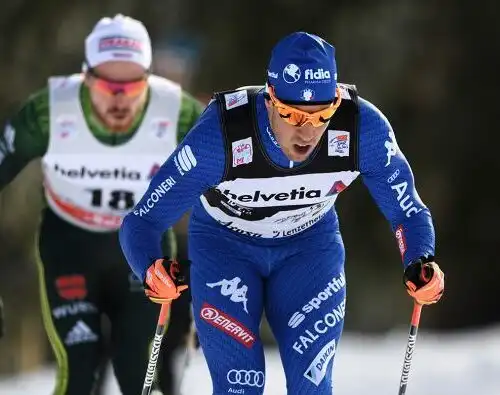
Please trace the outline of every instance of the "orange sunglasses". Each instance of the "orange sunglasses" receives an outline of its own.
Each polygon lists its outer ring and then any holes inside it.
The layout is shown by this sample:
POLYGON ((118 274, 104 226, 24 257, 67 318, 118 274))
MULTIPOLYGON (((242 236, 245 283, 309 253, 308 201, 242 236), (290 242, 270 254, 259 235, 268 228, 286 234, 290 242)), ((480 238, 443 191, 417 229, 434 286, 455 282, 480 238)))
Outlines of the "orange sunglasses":
POLYGON ((90 75, 94 78, 94 87, 102 93, 111 96, 121 93, 128 97, 133 97, 137 96, 143 92, 146 88, 148 84, 147 76, 139 80, 131 81, 113 81, 101 78, 90 69, 88 71, 90 75))
POLYGON ((339 88, 336 88, 337 100, 328 107, 322 110, 313 113, 309 113, 283 103, 275 96, 274 89, 272 86, 268 86, 268 93, 273 105, 277 110, 280 117, 289 124, 295 126, 303 126, 308 123, 310 123, 315 127, 319 127, 329 122, 339 106, 341 102, 341 94, 339 88))

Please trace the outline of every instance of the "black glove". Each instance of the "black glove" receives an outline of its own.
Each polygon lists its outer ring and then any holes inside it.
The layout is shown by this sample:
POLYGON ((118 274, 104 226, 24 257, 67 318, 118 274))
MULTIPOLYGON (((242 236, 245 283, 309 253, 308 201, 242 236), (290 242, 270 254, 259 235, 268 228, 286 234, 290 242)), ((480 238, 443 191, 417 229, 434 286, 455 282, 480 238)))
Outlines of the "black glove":
POLYGON ((410 264, 406 269, 403 276, 403 280, 409 294, 420 304, 430 304, 435 303, 442 297, 444 290, 444 274, 436 263, 432 261, 426 261, 422 259, 418 259, 410 264))

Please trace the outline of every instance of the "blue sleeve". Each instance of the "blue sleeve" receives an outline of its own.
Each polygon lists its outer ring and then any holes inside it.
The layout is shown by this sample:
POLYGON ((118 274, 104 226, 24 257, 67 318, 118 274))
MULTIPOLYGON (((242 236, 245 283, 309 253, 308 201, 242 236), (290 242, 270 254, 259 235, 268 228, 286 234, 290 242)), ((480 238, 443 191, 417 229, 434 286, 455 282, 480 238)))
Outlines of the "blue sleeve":
POLYGON ((434 256, 435 244, 435 234, 431 214, 420 198, 416 190, 414 178, 410 165, 398 145, 392 127, 384 115, 372 103, 360 98, 360 173, 364 183, 381 211, 389 222, 395 235, 405 268, 413 260, 423 256, 434 256))
POLYGON ((146 270, 154 260, 162 257, 161 238, 164 232, 178 221, 183 214, 196 204, 200 196, 210 187, 218 184, 222 178, 225 167, 225 150, 216 102, 212 102, 207 108, 182 142, 164 163, 151 181, 148 189, 133 210, 125 217, 119 232, 120 243, 125 256, 133 271, 140 279, 144 279, 146 270))

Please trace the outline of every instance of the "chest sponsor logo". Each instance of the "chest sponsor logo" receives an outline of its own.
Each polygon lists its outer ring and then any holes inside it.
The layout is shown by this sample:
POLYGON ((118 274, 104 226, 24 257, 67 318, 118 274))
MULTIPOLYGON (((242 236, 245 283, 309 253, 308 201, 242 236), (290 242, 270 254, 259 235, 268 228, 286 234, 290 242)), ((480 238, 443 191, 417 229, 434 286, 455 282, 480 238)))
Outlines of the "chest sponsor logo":
POLYGON ((246 90, 242 90, 236 92, 225 94, 224 97, 226 105, 226 109, 229 110, 240 106, 245 105, 248 103, 248 95, 246 90))
POLYGON ((211 305, 205 302, 200 312, 200 316, 204 321, 227 334, 247 348, 250 348, 254 345, 256 338, 253 333, 237 320, 211 305))
POLYGON ((255 191, 251 194, 247 194, 237 195, 226 188, 222 193, 231 199, 236 200, 242 202, 264 202, 287 201, 302 200, 306 199, 321 198, 321 190, 316 190, 314 189, 308 190, 304 187, 298 187, 300 188, 295 188, 288 192, 279 192, 267 193, 264 191, 259 190, 255 191))
POLYGON ((242 165, 250 163, 253 161, 253 148, 252 139, 253 138, 249 137, 244 139, 232 142, 232 156, 233 158, 232 167, 236 167, 242 165))
POLYGON ((139 181, 142 179, 140 171, 132 170, 125 167, 109 168, 90 168, 86 166, 71 168, 66 168, 56 163, 53 167, 54 171, 68 178, 75 179, 97 179, 124 180, 139 181))
POLYGON ((158 118, 151 121, 151 133, 155 140, 156 139, 162 139, 167 136, 170 127, 172 123, 169 119, 158 118))
POLYGON ((346 131, 336 130, 328 130, 328 156, 332 156, 345 157, 349 156, 350 142, 350 133, 346 131))

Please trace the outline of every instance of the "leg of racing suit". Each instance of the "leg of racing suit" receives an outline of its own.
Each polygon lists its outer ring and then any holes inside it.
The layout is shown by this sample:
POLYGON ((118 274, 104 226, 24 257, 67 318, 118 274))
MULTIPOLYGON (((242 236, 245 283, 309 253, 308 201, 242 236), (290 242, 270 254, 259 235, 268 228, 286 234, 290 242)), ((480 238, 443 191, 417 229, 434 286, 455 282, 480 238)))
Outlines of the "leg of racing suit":
POLYGON ((266 316, 278 343, 286 378, 288 395, 332 395, 332 369, 335 352, 343 328, 345 308, 344 248, 339 234, 329 230, 325 235, 315 233, 315 237, 310 239, 305 238, 290 245, 281 258, 281 262, 272 272, 266 284, 266 316))
POLYGON ((67 232, 69 226, 57 218, 50 210, 46 210, 40 230, 38 242, 40 259, 37 260, 40 286, 42 314, 45 328, 57 360, 58 369, 54 395, 91 395, 103 361, 102 357, 99 282, 94 265, 86 259, 89 246, 81 244, 72 238, 75 234, 67 232))
POLYGON ((248 395, 263 395, 265 365, 263 348, 259 335, 259 330, 263 309, 264 286, 263 277, 253 260, 259 258, 246 254, 240 243, 225 240, 219 235, 207 232, 202 234, 197 233, 189 239, 189 254, 191 262, 191 289, 194 317, 198 336, 211 376, 214 395, 237 393, 248 395))

